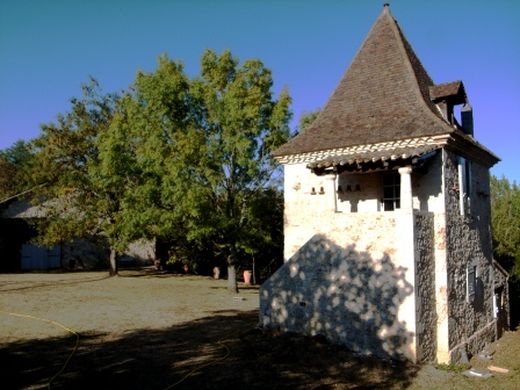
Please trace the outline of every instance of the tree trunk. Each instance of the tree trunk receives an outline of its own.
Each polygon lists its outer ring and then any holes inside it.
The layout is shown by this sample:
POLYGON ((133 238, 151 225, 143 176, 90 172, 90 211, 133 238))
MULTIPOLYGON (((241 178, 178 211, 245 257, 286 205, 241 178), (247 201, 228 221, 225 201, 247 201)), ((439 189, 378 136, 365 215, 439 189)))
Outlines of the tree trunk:
POLYGON ((229 255, 227 261, 227 268, 228 272, 227 285, 228 291, 233 294, 239 293, 238 292, 238 287, 236 275, 236 260, 234 256, 233 255, 229 255))
POLYGON ((256 285, 256 269, 255 258, 253 254, 252 259, 252 275, 253 285, 256 285))
POLYGON ((109 275, 112 276, 117 276, 118 274, 117 254, 115 249, 111 248, 110 250, 109 267, 109 275))

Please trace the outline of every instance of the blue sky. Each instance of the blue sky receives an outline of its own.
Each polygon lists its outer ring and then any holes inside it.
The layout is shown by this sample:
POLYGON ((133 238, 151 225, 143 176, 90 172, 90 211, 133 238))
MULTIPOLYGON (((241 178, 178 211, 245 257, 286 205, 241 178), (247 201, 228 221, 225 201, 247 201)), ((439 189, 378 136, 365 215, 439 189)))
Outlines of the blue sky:
MULTIPOLYGON (((7 147, 18 139, 29 139, 39 135, 39 124, 52 121, 69 107, 69 98, 80 95, 80 85, 91 75, 97 78, 106 93, 125 89, 133 80, 137 70, 153 71, 158 54, 164 53, 183 62, 190 76, 198 73, 200 56, 206 47, 218 50, 229 49, 241 59, 259 58, 273 71, 276 92, 286 84, 293 99, 294 123, 303 113, 323 106, 350 63, 373 23, 382 10, 383 0, 308 0, 227 0, 211 1, 55 0, 2 0, 0 4, 0 149, 7 147)), ((520 0, 428 1, 390 0, 390 9, 435 83, 462 79, 474 109, 476 138, 503 159, 491 172, 520 182, 520 0)))

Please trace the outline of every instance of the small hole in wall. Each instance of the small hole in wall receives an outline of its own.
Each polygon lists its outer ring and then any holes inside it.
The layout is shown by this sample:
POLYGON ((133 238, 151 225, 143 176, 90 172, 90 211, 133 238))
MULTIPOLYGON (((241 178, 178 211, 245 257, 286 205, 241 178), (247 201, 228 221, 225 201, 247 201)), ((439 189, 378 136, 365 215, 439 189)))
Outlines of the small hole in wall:
POLYGON ((312 187, 310 195, 311 194, 312 195, 316 195, 316 191, 314 187, 312 187))
POLYGON ((320 187, 320 191, 319 194, 324 194, 325 192, 324 193, 324 188, 322 187, 320 187))
POLYGON ((361 191, 361 189, 360 184, 356 184, 355 187, 355 191, 359 191, 357 192, 361 191))

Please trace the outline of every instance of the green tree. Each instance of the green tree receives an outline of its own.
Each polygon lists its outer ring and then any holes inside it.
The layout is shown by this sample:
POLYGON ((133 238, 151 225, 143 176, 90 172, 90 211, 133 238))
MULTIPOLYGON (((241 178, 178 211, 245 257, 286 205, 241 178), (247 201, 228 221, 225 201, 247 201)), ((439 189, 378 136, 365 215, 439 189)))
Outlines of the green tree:
POLYGON ((240 65, 238 60, 228 50, 219 55, 208 49, 201 59, 201 76, 193 81, 192 89, 194 98, 201 106, 197 111, 200 128, 204 129, 202 141, 207 158, 203 163, 187 172, 197 180, 195 185, 188 181, 185 191, 187 196, 180 202, 182 210, 195 212, 187 225, 194 240, 210 242, 218 253, 224 258, 228 268, 228 290, 237 292, 236 269, 241 256, 245 256, 251 249, 252 222, 255 218, 252 208, 255 198, 268 188, 276 185, 279 175, 275 175, 276 165, 271 156, 271 151, 286 141, 289 135, 290 98, 285 88, 277 99, 273 98, 271 72, 258 60, 249 60, 240 65))
POLYGON ((0 155, 0 201, 6 199, 15 194, 15 182, 14 178, 16 175, 16 167, 6 159, 4 156, 0 155))
MULTIPOLYGON (((186 186, 195 186, 199 183, 193 172, 208 163, 204 147, 203 129, 196 126, 194 116, 198 108, 194 103, 190 89, 190 81, 185 74, 180 63, 172 61, 165 55, 159 57, 157 70, 150 73, 139 72, 128 93, 120 100, 109 128, 99 137, 99 165, 97 173, 100 186, 108 188, 113 187, 118 188, 121 204, 117 221, 119 247, 137 238, 157 239, 163 242, 173 243, 178 257, 188 256, 194 244, 190 242, 187 221, 196 214, 196 210, 179 207, 187 195, 186 186)), ((193 191, 194 196, 203 196, 193 191)))
POLYGON ((301 132, 306 130, 315 120, 319 115, 321 111, 321 109, 315 109, 317 110, 306 112, 304 112, 301 114, 298 126, 298 132, 301 132))
POLYGON ((0 200, 4 199, 29 189, 34 185, 33 175, 34 163, 34 153, 33 146, 29 143, 20 139, 10 147, 0 151, 0 200))
POLYGON ((515 182, 511 183, 504 177, 499 179, 492 175, 491 180, 491 198, 492 216, 493 238, 495 256, 506 268, 511 273, 512 277, 520 281, 520 188, 515 182))
POLYGON ((71 110, 58 116, 56 122, 42 126, 42 134, 34 142, 38 151, 35 161, 39 167, 35 177, 38 182, 47 184, 38 189, 37 200, 46 199, 43 205, 45 217, 38 221, 39 243, 50 246, 58 242, 80 238, 97 238, 108 243, 110 250, 110 275, 117 275, 117 266, 116 255, 121 246, 119 239, 121 235, 118 222, 122 201, 120 188, 100 174, 101 166, 99 158, 99 138, 109 129, 119 97, 112 94, 102 94, 97 82, 92 78, 89 83, 82 86, 83 97, 71 99, 71 110))
POLYGON ((46 197, 50 216, 41 224, 42 242, 51 243, 61 240, 94 235, 106 239, 110 247, 111 274, 118 272, 116 258, 129 242, 138 238, 156 238, 173 243, 175 256, 193 261, 195 257, 210 253, 228 263, 229 290, 237 291, 235 268, 242 257, 254 254, 260 246, 253 243, 274 243, 276 234, 256 224, 265 222, 257 205, 264 202, 270 188, 278 183, 277 167, 271 156, 271 151, 286 141, 289 134, 290 98, 286 90, 282 91, 278 99, 273 98, 271 72, 258 60, 250 60, 241 64, 227 51, 219 55, 209 50, 202 56, 200 77, 189 80, 180 64, 161 55, 156 71, 149 73, 139 72, 130 89, 121 96, 101 95, 95 83, 84 88, 84 97, 72 100, 72 109, 64 115, 60 115, 56 124, 46 125, 38 142, 40 163, 45 173, 43 179, 49 183, 42 192, 46 197))
POLYGON ((511 183, 503 176, 500 180, 492 175, 491 180, 492 231, 493 235, 494 255, 495 259, 503 265, 510 274, 510 281, 509 285, 511 325, 513 329, 520 321, 520 214, 520 188, 515 182, 511 183))

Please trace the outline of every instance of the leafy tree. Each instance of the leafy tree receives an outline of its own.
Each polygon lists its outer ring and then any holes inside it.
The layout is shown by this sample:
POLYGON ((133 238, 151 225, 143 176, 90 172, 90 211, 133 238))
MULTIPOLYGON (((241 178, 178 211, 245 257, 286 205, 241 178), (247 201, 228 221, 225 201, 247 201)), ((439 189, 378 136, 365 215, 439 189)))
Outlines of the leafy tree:
POLYGON ((500 180, 493 176, 491 178, 491 195, 492 215, 493 237, 495 255, 510 272, 514 278, 520 280, 520 188, 515 182, 511 183, 503 176, 500 180))
POLYGON ((321 111, 321 109, 315 109, 317 110, 302 113, 302 114, 299 121, 298 130, 300 132, 305 131, 314 121, 319 115, 321 111))
POLYGON ((112 94, 102 95, 97 81, 91 79, 89 83, 82 86, 83 97, 71 99, 71 109, 67 113, 58 115, 56 123, 42 125, 42 135, 34 141, 38 151, 36 158, 39 167, 36 180, 48 184, 39 188, 37 199, 46 199, 44 206, 46 217, 38 221, 39 239, 40 243, 49 246, 61 241, 87 237, 95 237, 108 242, 110 249, 110 273, 114 276, 117 272, 116 254, 121 245, 119 241, 120 233, 118 218, 122 202, 120 189, 100 174, 101 169, 98 144, 100 137, 109 129, 119 97, 112 94))
POLYGON ((195 126, 194 116, 197 109, 190 92, 190 81, 184 73, 182 65, 161 55, 156 71, 149 73, 139 72, 128 93, 120 100, 110 126, 99 139, 99 164, 98 177, 102 186, 118 188, 121 201, 121 208, 118 213, 117 226, 120 246, 138 238, 148 238, 170 243, 178 257, 186 257, 193 253, 194 243, 190 241, 187 221, 196 214, 195 209, 181 208, 180 204, 187 194, 186 186, 198 184, 192 172, 196 166, 202 167, 208 160, 204 147, 203 129, 195 126))
MULTIPOLYGON (((236 277, 236 267, 239 263, 239 258, 251 250, 252 222, 255 218, 253 209, 254 201, 264 190, 274 185, 280 176, 274 175, 276 166, 271 156, 271 151, 286 141, 289 135, 290 99, 287 91, 283 89, 277 101, 272 95, 272 74, 259 60, 248 60, 241 64, 228 50, 219 55, 208 49, 201 58, 201 76, 193 81, 194 98, 201 103, 199 126, 204 129, 204 143, 208 161, 193 172, 201 185, 187 187, 188 198, 185 207, 189 210, 198 210, 190 225, 190 232, 197 240, 208 239, 226 261, 228 269, 228 290, 237 292, 236 277)), ((258 238, 264 234, 259 231, 258 238)))
POLYGON ((42 240, 46 243, 88 235, 102 237, 107 240, 111 250, 111 274, 117 273, 116 255, 132 240, 145 237, 172 242, 177 256, 188 259, 210 253, 228 263, 229 289, 237 291, 235 270, 240 258, 253 254, 263 245, 277 240, 269 229, 256 225, 266 220, 257 206, 266 200, 270 189, 279 179, 270 152, 287 140, 290 98, 284 89, 277 100, 272 97, 272 73, 258 60, 249 60, 242 64, 227 51, 219 55, 208 49, 202 57, 201 76, 194 79, 187 78, 181 65, 163 56, 159 58, 158 68, 152 73, 139 72, 130 90, 121 96, 101 95, 95 82, 84 88, 84 97, 72 100, 72 110, 58 117, 57 123, 44 126, 42 135, 37 143, 40 150, 38 158, 44 169, 44 178, 49 184, 43 193, 49 201, 47 206, 53 216, 41 224, 42 240))
POLYGON ((513 328, 520 322, 520 314, 519 310, 520 306, 520 188, 515 182, 511 183, 504 177, 500 179, 493 176, 491 178, 491 195, 492 217, 494 256, 506 269, 510 274, 510 306, 511 324, 513 328))
POLYGON ((34 166, 34 155, 33 146, 29 143, 22 140, 19 140, 10 147, 0 151, 0 200, 4 199, 29 189, 35 184, 32 178, 32 173, 34 166))
POLYGON ((106 178, 116 178, 132 171, 132 178, 116 185, 127 193, 120 222, 126 237, 137 231, 170 243, 173 256, 195 263, 211 253, 215 261, 228 264, 229 289, 236 292, 236 267, 245 256, 250 257, 260 248, 259 244, 274 241, 267 227, 259 226, 266 211, 254 207, 266 197, 267 189, 275 185, 279 179, 270 151, 287 140, 290 99, 286 91, 282 91, 278 100, 272 99, 272 74, 259 60, 250 60, 241 65, 227 50, 219 56, 209 49, 202 55, 201 76, 190 80, 185 76, 181 65, 170 60, 165 56, 160 57, 157 71, 148 74, 139 73, 132 88, 133 92, 122 99, 122 110, 117 112, 100 148, 101 165, 106 168, 106 178))
POLYGON ((16 167, 5 158, 4 156, 0 155, 0 201, 10 197, 16 192, 15 187, 15 181, 14 177, 16 176, 16 167))

